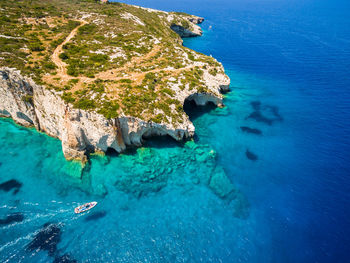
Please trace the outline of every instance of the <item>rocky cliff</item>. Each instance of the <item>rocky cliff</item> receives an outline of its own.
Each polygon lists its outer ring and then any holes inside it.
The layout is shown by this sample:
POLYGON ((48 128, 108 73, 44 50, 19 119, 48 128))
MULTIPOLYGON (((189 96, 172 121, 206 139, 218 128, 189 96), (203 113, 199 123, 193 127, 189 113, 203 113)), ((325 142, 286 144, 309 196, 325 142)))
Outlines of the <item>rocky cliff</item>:
MULTIPOLYGON (((177 140, 185 139, 194 135, 195 128, 183 110, 184 100, 192 100, 198 105, 204 105, 209 102, 222 107, 222 91, 228 90, 230 82, 221 64, 214 59, 185 48, 180 39, 170 28, 183 37, 201 35, 201 29, 196 25, 204 20, 200 17, 141 8, 120 4, 101 5, 103 14, 84 11, 79 11, 77 16, 74 8, 70 11, 63 11, 67 17, 74 15, 74 20, 65 20, 48 10, 45 18, 32 19, 32 13, 10 18, 1 29, 0 41, 5 41, 0 48, 0 116, 11 118, 20 125, 33 126, 38 130, 61 140, 65 157, 70 160, 77 159, 85 161, 88 153, 113 149, 119 153, 131 146, 142 146, 143 138, 153 136, 168 135, 177 140), (23 37, 19 33, 30 26, 34 32, 23 37), (10 45, 15 46, 21 52, 8 52, 10 45), (15 21, 18 33, 12 29, 15 21), (126 25, 118 27, 110 27, 116 24, 126 25), (117 31, 127 27, 129 31, 117 31), (114 15, 103 15, 108 12, 114 15)), ((10 11, 15 15, 16 8, 24 9, 14 1, 9 1, 2 6, 1 12, 10 11)), ((35 1, 45 9, 48 2, 62 5, 62 1, 51 0, 47 2, 35 1)), ((94 3, 78 6, 81 9, 94 7, 94 3)))
MULTIPOLYGON (((39 131, 44 132, 50 136, 60 139, 62 142, 63 153, 68 160, 76 159, 85 161, 87 153, 99 151, 106 152, 110 147, 118 152, 122 152, 129 146, 141 146, 144 137, 168 135, 177 140, 188 138, 194 135, 195 128, 188 118, 182 124, 175 126, 171 124, 160 124, 152 122, 146 122, 141 119, 130 116, 123 116, 112 119, 107 119, 102 115, 92 111, 76 109, 70 104, 65 102, 56 91, 50 90, 40 85, 35 84, 32 79, 22 76, 19 70, 4 67, 0 69, 0 117, 10 117, 17 123, 24 126, 33 126, 39 131)), ((222 103, 222 98, 207 94, 196 93, 186 97, 187 93, 181 98, 184 103, 185 99, 193 100, 199 105, 204 105, 210 101, 218 105, 222 103)), ((229 83, 223 83, 224 85, 217 87, 226 89, 229 83)))
POLYGON ((175 13, 175 16, 179 16, 183 18, 185 20, 191 22, 189 23, 178 23, 171 13, 167 19, 172 22, 171 26, 171 29, 184 38, 189 37, 195 37, 202 36, 203 32, 201 28, 197 25, 200 24, 204 21, 204 18, 196 16, 190 15, 186 15, 175 13))

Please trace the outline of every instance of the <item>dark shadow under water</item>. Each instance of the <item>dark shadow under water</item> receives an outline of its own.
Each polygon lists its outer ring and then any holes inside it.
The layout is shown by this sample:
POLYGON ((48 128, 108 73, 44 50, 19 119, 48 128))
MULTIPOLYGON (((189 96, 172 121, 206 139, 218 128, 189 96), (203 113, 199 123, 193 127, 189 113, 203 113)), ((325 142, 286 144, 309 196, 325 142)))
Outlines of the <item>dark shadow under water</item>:
POLYGON ((281 122, 283 121, 283 117, 281 116, 279 112, 279 108, 276 106, 268 105, 264 105, 259 101, 252 101, 251 104, 252 109, 253 107, 253 112, 245 118, 248 119, 252 119, 258 122, 264 123, 270 126, 276 121, 281 122))
MULTIPOLYGON (((167 148, 171 148, 182 147, 184 142, 182 141, 176 141, 175 139, 168 135, 162 135, 160 136, 159 136, 142 137, 142 146, 145 147, 161 149, 167 148)), ((126 150, 122 152, 125 155, 137 155, 137 150, 141 147, 133 146, 127 146, 126 150)), ((106 152, 106 156, 111 157, 117 157, 121 154, 112 148, 108 148, 106 152)))
POLYGON ((143 137, 143 145, 146 147, 161 149, 167 148, 171 148, 182 147, 183 145, 183 141, 176 141, 175 139, 168 135, 163 135, 165 136, 159 136, 143 137))
POLYGON ((257 161, 258 160, 258 156, 254 153, 247 149, 246 152, 246 156, 249 160, 253 161, 257 161))
POLYGON ((52 262, 55 263, 77 263, 78 261, 74 259, 73 260, 69 254, 63 254, 65 255, 55 257, 54 261, 52 262))
POLYGON ((247 126, 241 126, 240 128, 243 132, 251 134, 260 135, 262 135, 262 131, 256 128, 252 128, 247 126))
POLYGON ((31 242, 27 245, 26 249, 29 251, 38 251, 43 250, 48 251, 48 252, 50 256, 54 256, 57 250, 57 246, 61 239, 61 230, 60 228, 57 224, 47 223, 45 224, 44 224, 40 231, 36 234, 31 242))
POLYGON ((12 179, 0 184, 0 190, 7 192, 8 192, 14 189, 13 194, 17 194, 22 186, 22 183, 14 179, 12 179))
POLYGON ((0 225, 7 225, 17 222, 22 222, 24 219, 24 215, 21 213, 14 213, 7 215, 6 218, 2 219, 0 219, 0 225))
POLYGON ((85 217, 85 221, 93 221, 103 218, 107 215, 107 212, 105 211, 97 211, 99 212, 95 212, 85 217))

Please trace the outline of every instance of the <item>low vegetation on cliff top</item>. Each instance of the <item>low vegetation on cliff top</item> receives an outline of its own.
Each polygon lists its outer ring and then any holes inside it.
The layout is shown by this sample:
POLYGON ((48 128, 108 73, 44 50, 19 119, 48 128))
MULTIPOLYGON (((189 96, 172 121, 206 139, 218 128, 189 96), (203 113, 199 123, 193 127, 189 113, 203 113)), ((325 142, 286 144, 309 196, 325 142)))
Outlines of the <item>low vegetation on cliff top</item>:
POLYGON ((93 0, 8 0, 0 2, 0 67, 5 66, 19 69, 24 75, 29 76, 37 83, 59 92, 63 99, 75 107, 87 110, 95 110, 108 118, 114 118, 122 114, 141 118, 147 121, 181 123, 184 117, 182 103, 176 95, 177 92, 186 91, 193 93, 198 92, 210 92, 203 80, 204 71, 215 76, 222 68, 216 60, 183 47, 181 38, 169 28, 174 23, 186 28, 191 28, 190 16, 182 13, 168 13, 117 3, 102 4, 93 0))

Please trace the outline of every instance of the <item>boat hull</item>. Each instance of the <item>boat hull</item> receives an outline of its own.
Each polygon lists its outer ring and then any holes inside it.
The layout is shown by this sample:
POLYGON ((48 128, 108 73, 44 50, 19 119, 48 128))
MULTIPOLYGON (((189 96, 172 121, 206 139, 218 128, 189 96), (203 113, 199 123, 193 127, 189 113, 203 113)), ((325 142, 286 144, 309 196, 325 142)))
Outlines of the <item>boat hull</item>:
POLYGON ((97 205, 97 202, 89 202, 75 208, 74 211, 77 214, 89 211, 90 210, 97 205))

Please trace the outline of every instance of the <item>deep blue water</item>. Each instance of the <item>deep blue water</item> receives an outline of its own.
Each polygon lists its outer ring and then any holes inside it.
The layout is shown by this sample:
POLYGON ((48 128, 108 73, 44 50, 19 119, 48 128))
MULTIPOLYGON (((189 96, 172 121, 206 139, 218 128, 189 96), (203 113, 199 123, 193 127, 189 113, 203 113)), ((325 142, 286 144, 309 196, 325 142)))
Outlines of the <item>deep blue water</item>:
POLYGON ((12 179, 0 192, 0 262, 48 262, 68 254, 79 262, 350 262, 348 250, 350 243, 350 21, 348 13, 350 2, 343 0, 308 0, 304 1, 260 0, 196 0, 190 1, 133 0, 124 2, 171 11, 183 11, 205 17, 203 38, 185 39, 184 45, 200 52, 213 56, 222 62, 232 82, 232 91, 225 96, 226 109, 213 109, 203 114, 203 109, 191 109, 190 114, 196 128, 196 142, 184 146, 161 139, 149 142, 147 146, 135 152, 119 156, 93 157, 90 167, 80 176, 81 168, 79 164, 65 162, 61 150, 60 142, 31 130, 19 127, 7 120, 0 120, 0 184, 12 179), (240 192, 231 203, 219 198, 205 185, 198 182, 198 178, 222 167, 240 192), (87 215, 75 216, 71 210, 78 204, 93 199, 99 201, 99 205, 87 215), (241 126, 259 129, 263 135, 242 132, 241 126), (209 158, 205 161, 201 158, 212 151, 216 151, 216 159, 209 158), (247 150, 258 157, 256 162, 247 158, 247 150), (146 183, 143 174, 152 174, 156 177, 146 183), (51 238, 49 244, 42 245, 46 232, 51 238), (53 223, 40 232, 44 224, 53 223))

